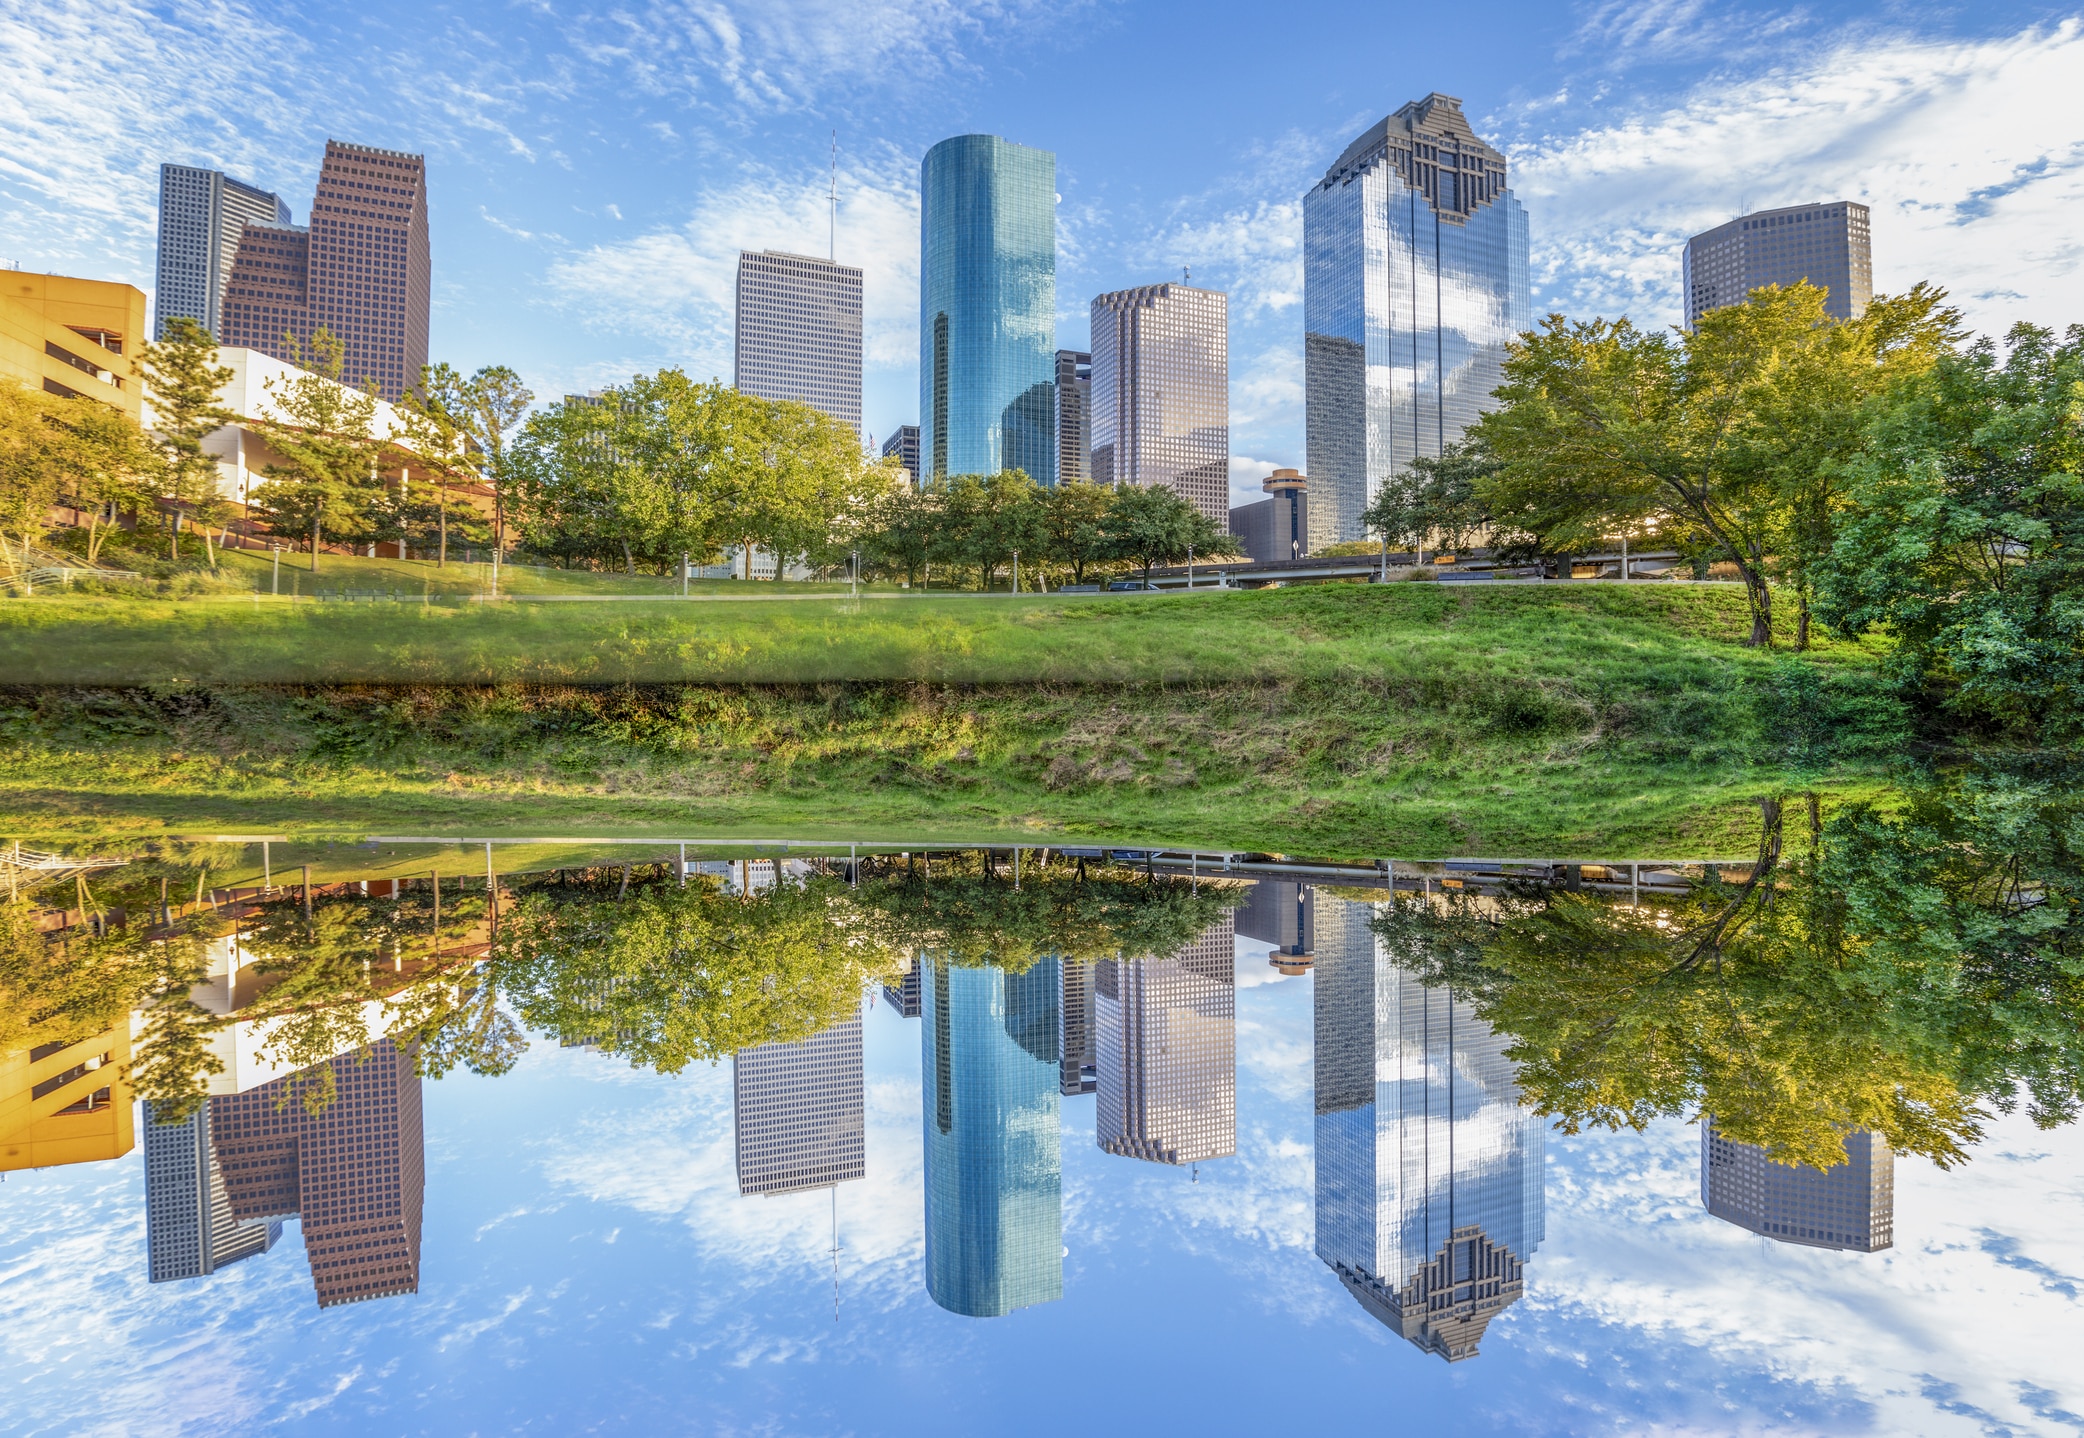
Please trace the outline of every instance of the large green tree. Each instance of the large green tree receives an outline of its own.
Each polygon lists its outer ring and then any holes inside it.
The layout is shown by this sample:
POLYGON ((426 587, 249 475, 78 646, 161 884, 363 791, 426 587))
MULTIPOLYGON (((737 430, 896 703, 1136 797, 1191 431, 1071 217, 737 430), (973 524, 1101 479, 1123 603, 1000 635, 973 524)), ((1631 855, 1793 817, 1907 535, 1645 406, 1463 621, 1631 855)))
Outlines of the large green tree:
POLYGON ((1079 480, 1062 481, 1042 492, 1040 524, 1044 546, 1043 557, 1049 562, 1069 568, 1073 584, 1085 584, 1087 570, 1112 558, 1113 552, 1105 521, 1114 494, 1110 487, 1079 480))
POLYGON ((268 410, 248 420, 282 459, 265 467, 266 480, 256 490, 258 505, 278 533, 308 533, 312 572, 317 572, 319 549, 325 530, 357 537, 369 527, 385 496, 375 470, 381 445, 374 432, 378 400, 373 388, 354 389, 341 382, 345 346, 323 327, 313 333, 298 370, 267 380, 268 410))
POLYGON ((1214 557, 1240 553, 1236 538, 1216 528, 1212 521, 1168 486, 1123 484, 1115 487, 1103 526, 1113 555, 1138 566, 1147 585, 1154 566, 1184 563, 1190 557, 1214 557))
MULTIPOLYGON (((239 418, 218 399, 235 372, 217 363, 217 345, 210 333, 190 317, 170 318, 163 339, 145 346, 141 356, 154 433, 164 456, 162 491, 178 506, 196 519, 205 537, 206 556, 216 564, 209 539, 210 521, 221 516, 223 505, 217 489, 218 474, 215 461, 201 450, 204 438, 239 418)), ((170 556, 178 558, 178 526, 169 517, 170 556)))
POLYGON ((1392 546, 1408 548, 1421 557, 1426 548, 1457 550, 1479 539, 1489 527, 1489 513, 1478 486, 1495 476, 1500 466, 1478 439, 1448 445, 1439 456, 1420 456, 1401 474, 1387 478, 1360 520, 1392 546))

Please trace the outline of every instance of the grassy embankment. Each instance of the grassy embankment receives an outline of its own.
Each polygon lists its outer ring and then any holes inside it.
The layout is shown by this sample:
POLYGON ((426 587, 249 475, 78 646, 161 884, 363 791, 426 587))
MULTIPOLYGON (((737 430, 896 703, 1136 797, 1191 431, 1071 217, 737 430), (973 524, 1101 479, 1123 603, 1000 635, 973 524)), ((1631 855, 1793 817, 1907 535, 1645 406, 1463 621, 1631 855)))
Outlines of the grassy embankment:
POLYGON ((1754 796, 1808 787, 1843 796, 1874 791, 1903 727, 1864 647, 1827 644, 1805 658, 1743 650, 1742 595, 1724 587, 1598 585, 1485 589, 1408 585, 1098 599, 900 599, 792 604, 361 606, 232 601, 30 601, 0 605, 0 673, 13 685, 0 712, 0 820, 14 833, 490 833, 587 836, 781 835, 952 840, 1079 835, 1345 855, 1739 853, 1755 826, 1754 796))

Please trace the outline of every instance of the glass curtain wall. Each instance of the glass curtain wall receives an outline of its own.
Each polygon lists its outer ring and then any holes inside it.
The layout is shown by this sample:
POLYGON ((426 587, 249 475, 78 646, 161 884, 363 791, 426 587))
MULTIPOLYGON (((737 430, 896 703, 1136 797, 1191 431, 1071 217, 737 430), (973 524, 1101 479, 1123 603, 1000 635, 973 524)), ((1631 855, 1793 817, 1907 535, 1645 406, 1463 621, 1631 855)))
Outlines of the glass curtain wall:
POLYGON ((945 139, 929 151, 922 165, 921 323, 921 463, 931 478, 1019 468, 1039 483, 1052 484, 1057 476, 1054 234, 1055 155, 984 134, 945 139))

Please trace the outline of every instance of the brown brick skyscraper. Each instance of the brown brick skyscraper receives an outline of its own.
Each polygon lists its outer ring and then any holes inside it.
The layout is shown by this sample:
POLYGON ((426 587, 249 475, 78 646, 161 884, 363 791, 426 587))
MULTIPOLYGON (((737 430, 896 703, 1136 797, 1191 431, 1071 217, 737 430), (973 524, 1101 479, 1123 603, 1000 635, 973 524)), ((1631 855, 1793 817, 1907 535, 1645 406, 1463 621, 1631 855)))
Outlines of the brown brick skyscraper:
POLYGON ((372 379, 383 397, 394 400, 415 383, 427 359, 431 272, 424 157, 329 140, 307 229, 247 226, 227 289, 220 343, 255 349, 293 362, 297 357, 284 332, 303 344, 321 326, 345 343, 343 378, 354 385, 372 379))
POLYGON ((424 1160, 421 1085, 412 1057, 387 1038, 376 1044, 362 1063, 351 1055, 332 1060, 336 1100, 315 1117, 306 1113, 293 1076, 210 1101, 209 1121, 232 1215, 239 1222, 298 1214, 320 1307, 417 1291, 424 1187, 424 1160))

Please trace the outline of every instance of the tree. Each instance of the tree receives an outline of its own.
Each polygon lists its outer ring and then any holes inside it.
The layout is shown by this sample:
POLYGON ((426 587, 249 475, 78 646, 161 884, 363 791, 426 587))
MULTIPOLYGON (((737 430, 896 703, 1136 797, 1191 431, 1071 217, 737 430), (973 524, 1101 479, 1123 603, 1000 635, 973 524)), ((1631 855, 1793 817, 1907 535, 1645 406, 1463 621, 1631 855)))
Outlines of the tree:
POLYGON ((1211 556, 1239 553, 1236 538, 1216 529, 1213 522, 1167 486, 1126 484, 1116 487, 1104 523, 1112 555, 1140 566, 1144 583, 1148 585, 1151 570, 1158 564, 1178 564, 1190 555, 1211 556))
MULTIPOLYGON (((125 414, 110 406, 77 399, 57 406, 51 416, 60 437, 55 453, 60 465, 59 488, 90 514, 86 556, 90 563, 96 560, 120 509, 141 510, 152 502, 166 470, 161 453, 125 414)), ((214 463, 204 458, 211 471, 204 497, 190 511, 206 521, 220 514, 223 506, 214 489, 214 463)), ((210 535, 204 530, 207 554, 210 535)))
POLYGON ((307 531, 311 548, 311 571, 316 573, 323 528, 330 526, 352 533, 366 523, 382 492, 374 473, 379 444, 373 434, 377 400, 374 389, 352 389, 339 382, 345 347, 323 327, 311 335, 309 363, 296 372, 266 381, 273 412, 249 420, 285 462, 266 466, 266 479, 256 492, 260 507, 278 532, 307 531))
POLYGON ((1876 410, 1863 451, 1843 469, 1843 510, 1819 573, 1822 611, 1833 628, 1851 635, 1884 628, 1897 642, 1888 662, 1901 683, 1959 715, 2049 743, 2075 739, 2084 721, 2084 503, 2084 327, 2072 327, 2059 343, 2048 330, 2021 324, 2009 333, 2003 355, 1986 339, 1901 386, 1876 410))
POLYGON ((509 461, 509 497, 527 549, 556 557, 565 564, 600 559, 615 549, 614 412, 605 399, 570 397, 531 414, 518 437, 509 461))
POLYGON ((1045 546, 1039 487, 1022 471, 1014 469, 987 475, 958 475, 941 486, 945 526, 940 554, 948 562, 978 569, 981 589, 990 590, 997 571, 1017 552, 1039 553, 1045 546))
POLYGON ((944 520, 940 491, 933 487, 919 487, 902 480, 871 496, 862 515, 862 549, 867 563, 880 572, 903 575, 907 586, 917 583, 935 553, 944 520))
POLYGON ((1068 480, 1042 491, 1040 525, 1044 558, 1070 567, 1073 583, 1084 584, 1086 569, 1111 557, 1113 550, 1104 524, 1113 495, 1111 487, 1079 480, 1068 480))
MULTIPOLYGON (((214 569, 215 555, 208 536, 211 521, 221 516, 223 505, 217 491, 217 463, 201 450, 204 438, 239 418, 217 398, 234 373, 230 367, 216 364, 217 345, 210 333, 190 317, 174 317, 167 322, 165 338, 144 347, 141 359, 158 442, 164 455, 163 486, 168 496, 202 523, 207 557, 214 569)), ((178 509, 169 524, 170 556, 178 559, 178 509)))
MULTIPOLYGON (((431 518, 438 568, 445 568, 448 545, 449 517, 448 487, 453 483, 481 480, 478 463, 483 451, 474 449, 468 383, 446 362, 422 368, 417 386, 403 394, 398 405, 407 443, 426 480, 431 477, 435 498, 431 518)), ((426 527, 425 505, 415 502, 408 477, 401 485, 398 498, 399 528, 408 533, 426 527)))
POLYGON ((1479 493, 1479 485, 1496 475, 1499 464, 1478 439, 1449 444, 1438 457, 1422 456, 1414 459, 1404 473, 1388 478, 1361 517, 1364 526, 1381 534, 1386 543, 1421 554, 1429 547, 1458 550, 1477 539, 1489 526, 1489 512, 1479 493))
MULTIPOLYGON (((103 509, 111 504, 140 503, 149 490, 157 459, 136 428, 122 412, 92 400, 55 396, 0 380, 0 533, 14 536, 24 552, 43 534, 51 505, 67 494, 97 516, 90 528, 88 553, 91 560, 99 550, 97 532, 103 509)), ((9 572, 20 570, 20 557, 11 546, 7 551, 9 572)))
POLYGON ((480 475, 494 490, 494 544, 503 548, 506 534, 506 503, 509 474, 509 438, 526 417, 534 397, 514 371, 504 365, 483 366, 465 381, 446 365, 440 365, 432 374, 438 390, 430 397, 456 417, 474 450, 480 475))

